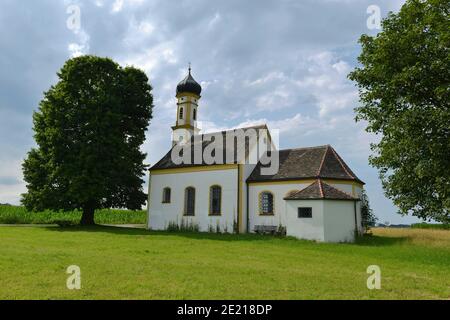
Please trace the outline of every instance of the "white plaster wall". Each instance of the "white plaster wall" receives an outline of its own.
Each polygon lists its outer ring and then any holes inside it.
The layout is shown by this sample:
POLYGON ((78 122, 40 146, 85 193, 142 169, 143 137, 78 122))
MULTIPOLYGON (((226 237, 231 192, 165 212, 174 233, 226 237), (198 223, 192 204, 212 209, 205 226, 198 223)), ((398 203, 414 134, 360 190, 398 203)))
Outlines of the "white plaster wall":
POLYGON ((247 208, 249 208, 247 205, 247 190, 248 186, 246 182, 247 179, 251 174, 256 166, 256 163, 250 163, 251 160, 258 159, 258 151, 257 144, 250 147, 249 156, 247 160, 248 163, 243 165, 242 184, 242 204, 243 224, 241 228, 242 233, 248 231, 247 227, 248 218, 248 212, 247 208))
MULTIPOLYGON (((296 201, 286 201, 283 199, 287 193, 293 190, 300 190, 310 185, 310 183, 300 184, 294 183, 292 184, 285 184, 249 185, 249 204, 250 224, 249 228, 250 232, 254 232, 255 225, 270 225, 277 226, 281 224, 291 230, 291 235, 299 234, 305 230, 299 228, 296 232, 297 227, 306 228, 307 222, 300 223, 295 220, 288 220, 289 216, 297 217, 297 206, 295 206, 296 201), (274 195, 274 207, 275 211, 273 216, 263 216, 259 215, 259 193, 263 191, 271 191, 274 195), (292 209, 293 213, 288 213, 292 209), (289 224, 294 222, 294 226, 289 224)), ((352 239, 355 224, 354 219, 354 203, 351 201, 334 201, 328 200, 324 202, 338 203, 343 202, 347 205, 339 204, 335 208, 340 213, 342 206, 346 207, 344 211, 348 213, 352 218, 350 225, 348 219, 344 223, 345 227, 342 227, 340 221, 337 222, 337 232, 341 232, 345 233, 349 224, 352 230, 352 239)), ((335 183, 328 181, 327 183, 349 194, 353 194, 353 189, 351 184, 335 183)), ((331 240, 325 240, 324 232, 322 227, 322 236, 319 238, 319 232, 315 227, 307 237, 303 236, 302 238, 326 241, 333 241, 331 240)), ((358 223, 358 231, 362 233, 360 202, 356 202, 356 206, 358 223)), ((322 202, 321 200, 313 200, 303 204, 307 207, 311 207, 311 203, 316 203, 315 206, 322 202)), ((355 196, 360 195, 362 188, 355 185, 355 196)), ((338 239, 333 230, 331 230, 330 239, 338 239)), ((333 212, 333 206, 328 204, 326 210, 333 212)), ((342 239, 336 241, 347 241, 345 235, 342 239)), ((330 226, 333 222, 333 217, 330 217, 330 226)), ((315 224, 320 220, 314 220, 315 224)), ((302 220, 308 220, 304 218, 302 220)))
POLYGON ((247 230, 248 215, 247 204, 247 190, 248 186, 246 182, 247 179, 250 175, 256 165, 254 164, 246 164, 243 166, 242 183, 242 189, 243 187, 242 194, 242 204, 243 224, 241 230, 242 232, 246 232, 247 230))
POLYGON ((261 225, 280 226, 278 225, 286 226, 286 211, 287 202, 283 199, 287 194, 289 192, 293 190, 300 190, 308 186, 311 183, 300 184, 295 183, 291 184, 279 184, 255 185, 249 184, 249 212, 250 216, 249 218, 250 222, 249 231, 254 232, 255 225, 261 225), (269 191, 273 193, 274 197, 274 215, 272 216, 259 215, 259 193, 263 191, 269 191))
POLYGON ((183 128, 179 128, 179 129, 174 130, 172 134, 172 140, 176 142, 184 142, 190 141, 191 136, 194 134, 194 130, 190 129, 183 128))
POLYGON ((168 174, 153 174, 151 178, 149 214, 149 228, 155 230, 163 230, 167 228, 169 222, 173 221, 181 224, 182 219, 186 223, 192 222, 199 225, 201 231, 208 231, 210 224, 215 228, 218 223, 222 232, 226 227, 228 232, 233 232, 233 223, 237 214, 237 169, 230 169, 226 170, 220 170, 196 172, 168 174), (209 216, 209 188, 213 185, 220 185, 222 188, 222 216, 209 216), (191 186, 196 189, 195 208, 195 216, 191 217, 183 216, 184 204, 184 196, 185 188, 191 186), (162 190, 166 187, 171 187, 171 203, 162 203, 162 190))
MULTIPOLYGON (((351 184, 337 183, 333 182, 332 180, 328 180, 327 183, 332 186, 347 193, 356 197, 360 197, 363 188, 359 186, 355 185, 354 188, 351 184)), ((358 221, 357 226, 358 224, 358 232, 362 234, 363 230, 361 222, 361 202, 358 201, 356 204, 357 217, 358 221)), ((354 214, 354 209, 352 206, 352 211, 354 214)))
POLYGON ((287 203, 287 207, 286 232, 288 236, 293 236, 297 238, 302 239, 321 241, 325 241, 326 239, 324 235, 324 203, 327 201, 321 200, 288 200, 287 203), (298 207, 312 207, 312 218, 298 218, 298 207))
POLYGON ((324 203, 324 233, 326 242, 350 242, 354 241, 355 222, 354 207, 354 201, 332 200, 326 200, 324 203))

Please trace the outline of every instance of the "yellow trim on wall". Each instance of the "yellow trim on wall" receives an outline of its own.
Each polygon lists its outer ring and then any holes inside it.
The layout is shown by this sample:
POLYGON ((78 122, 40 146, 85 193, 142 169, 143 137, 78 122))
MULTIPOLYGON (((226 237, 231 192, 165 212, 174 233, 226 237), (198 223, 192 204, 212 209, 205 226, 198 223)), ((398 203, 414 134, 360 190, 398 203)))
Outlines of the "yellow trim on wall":
POLYGON ((239 165, 235 164, 219 164, 217 165, 208 165, 196 166, 179 168, 163 169, 152 169, 150 170, 152 175, 170 174, 183 173, 199 172, 208 171, 217 171, 224 170, 237 169, 239 165))
POLYGON ((193 122, 196 120, 192 121, 191 120, 193 114, 193 110, 198 107, 198 102, 201 97, 194 94, 186 93, 181 93, 176 96, 178 100, 177 103, 177 110, 176 125, 171 129, 184 128, 193 128, 193 122), (180 116, 179 118, 181 108, 183 108, 183 116, 182 120, 184 120, 184 125, 180 125, 180 116), (196 99, 196 102, 192 101, 194 100, 187 97, 192 97, 196 99), (187 98, 183 101, 181 101, 181 98, 187 98))
POLYGON ((268 181, 264 182, 264 181, 253 182, 249 182, 248 184, 253 186, 262 185, 275 185, 294 184, 310 184, 316 181, 317 180, 312 180, 306 179, 304 180, 292 180, 272 181, 268 181))
POLYGON ((193 97, 199 99, 200 99, 201 96, 197 95, 193 93, 187 92, 182 92, 178 94, 177 93, 176 98, 179 98, 188 96, 193 97))
POLYGON ((240 233, 245 233, 245 229, 243 225, 243 193, 242 195, 243 188, 243 170, 244 168, 242 164, 238 164, 238 177, 239 181, 238 186, 239 199, 238 210, 239 232, 240 233))
MULTIPOLYGON (((262 185, 274 185, 295 184, 310 184, 314 183, 317 179, 303 179, 305 180, 298 179, 300 180, 292 180, 270 181, 265 181, 249 182, 248 184, 253 186, 262 185)), ((360 183, 355 181, 344 180, 324 179, 320 179, 324 182, 328 184, 344 184, 356 186, 363 187, 363 184, 360 183)))
POLYGON ((274 216, 275 214, 275 196, 273 192, 269 190, 262 190, 264 191, 260 191, 258 195, 258 215, 261 216, 274 216), (272 213, 269 214, 265 213, 267 214, 262 213, 262 194, 265 193, 270 193, 272 196, 272 213))
POLYGON ((179 103, 177 107, 177 115, 176 126, 180 126, 179 124, 180 120, 184 120, 184 125, 190 125, 191 123, 190 119, 191 109, 192 111, 191 104, 188 102, 184 102, 186 103, 179 103), (183 113, 181 119, 180 116, 181 115, 180 113, 181 110, 183 110, 183 113))
POLYGON ((179 120, 180 116, 179 118, 180 112, 180 105, 177 105, 176 121, 175 127, 176 126, 180 125, 179 124, 179 120))
POLYGON ((215 184, 210 186, 209 191, 208 204, 209 208, 208 213, 209 216, 221 216, 222 214, 222 205, 223 201, 222 193, 223 187, 219 184, 215 184), (213 215, 211 208, 212 210, 211 201, 211 192, 213 187, 219 187, 220 189, 220 212, 218 213, 214 213, 213 215))
POLYGON ((184 129, 190 129, 194 130, 196 128, 189 124, 184 124, 182 125, 177 125, 170 127, 174 130, 183 128, 184 129))
POLYGON ((188 105, 187 103, 185 107, 186 109, 186 119, 185 123, 187 124, 191 124, 190 117, 191 119, 191 116, 192 108, 190 103, 188 103, 188 105))
POLYGON ((343 184, 357 186, 363 187, 363 184, 360 183, 355 181, 349 180, 344 180, 326 179, 320 179, 326 183, 331 184, 343 184))

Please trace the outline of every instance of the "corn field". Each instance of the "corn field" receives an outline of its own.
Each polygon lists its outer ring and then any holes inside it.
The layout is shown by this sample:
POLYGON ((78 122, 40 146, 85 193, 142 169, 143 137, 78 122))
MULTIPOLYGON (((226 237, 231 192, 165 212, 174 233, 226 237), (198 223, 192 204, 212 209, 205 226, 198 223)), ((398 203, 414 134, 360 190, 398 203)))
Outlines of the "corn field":
MULTIPOLYGON (((29 212, 24 207, 8 205, 0 205, 0 224, 50 224, 63 222, 77 224, 81 218, 81 211, 60 212, 56 212, 48 210, 40 212, 29 212)), ((147 220, 147 214, 145 210, 134 211, 113 209, 102 209, 95 212, 95 222, 98 224, 145 224, 147 220)))

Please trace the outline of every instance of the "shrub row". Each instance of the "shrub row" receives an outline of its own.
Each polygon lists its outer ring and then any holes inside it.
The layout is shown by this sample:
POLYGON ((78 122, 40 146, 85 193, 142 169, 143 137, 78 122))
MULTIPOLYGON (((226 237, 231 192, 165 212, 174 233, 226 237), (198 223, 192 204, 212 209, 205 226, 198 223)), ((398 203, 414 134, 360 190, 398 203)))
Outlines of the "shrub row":
MULTIPOLYGON (((50 224, 63 222, 77 224, 81 218, 81 212, 76 210, 68 212, 56 212, 48 210, 40 212, 28 212, 25 208, 20 206, 0 205, 0 224, 50 224)), ((95 222, 99 224, 146 224, 147 218, 147 214, 145 210, 136 211, 112 209, 102 209, 95 212, 95 222)))
POLYGON ((421 223, 411 224, 411 228, 424 229, 441 229, 450 230, 450 224, 439 224, 421 223))

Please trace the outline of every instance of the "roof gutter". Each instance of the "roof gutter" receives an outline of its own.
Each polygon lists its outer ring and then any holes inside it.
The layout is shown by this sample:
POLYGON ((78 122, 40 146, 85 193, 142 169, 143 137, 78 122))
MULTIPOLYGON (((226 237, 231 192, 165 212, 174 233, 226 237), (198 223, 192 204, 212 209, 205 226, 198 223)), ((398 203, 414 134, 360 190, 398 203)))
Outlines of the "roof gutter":
POLYGON ((147 229, 150 229, 150 208, 151 190, 151 182, 152 176, 150 171, 149 170, 148 181, 148 186, 147 203, 147 229))
POLYGON ((358 234, 358 225, 357 214, 357 210, 356 206, 357 202, 358 201, 360 200, 355 200, 354 203, 354 210, 355 226, 355 235, 358 234))
POLYGON ((239 207, 240 201, 240 196, 241 198, 240 191, 240 187, 239 189, 240 181, 240 171, 241 169, 239 165, 238 164, 237 171, 237 207, 236 213, 237 211, 237 218, 236 216, 237 222, 237 228, 236 233, 239 234, 240 232, 240 211, 240 205, 239 207))
POLYGON ((358 178, 352 179, 339 178, 331 177, 305 176, 307 177, 284 178, 270 179, 250 179, 250 176, 246 181, 246 182, 251 183, 255 183, 276 182, 280 182, 280 181, 285 182, 292 181, 294 184, 296 181, 307 180, 315 180, 320 179, 324 180, 345 181, 358 183, 362 185, 363 185, 367 184, 358 178))
POLYGON ((246 233, 249 233, 250 226, 249 209, 249 185, 246 181, 246 222, 247 220, 246 227, 246 233))

